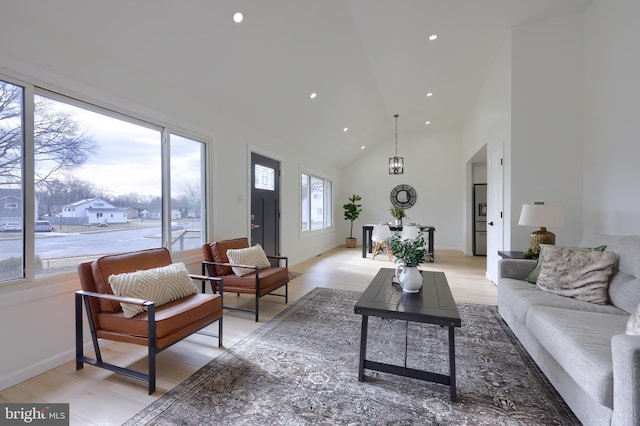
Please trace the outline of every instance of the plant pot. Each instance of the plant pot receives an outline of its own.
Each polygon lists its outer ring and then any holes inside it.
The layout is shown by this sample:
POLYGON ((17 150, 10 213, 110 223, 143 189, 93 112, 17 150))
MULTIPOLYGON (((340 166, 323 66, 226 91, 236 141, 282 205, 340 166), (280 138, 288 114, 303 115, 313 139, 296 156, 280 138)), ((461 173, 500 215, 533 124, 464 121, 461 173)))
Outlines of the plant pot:
POLYGON ((355 248, 357 245, 357 238, 347 237, 346 240, 346 247, 349 248, 355 248))

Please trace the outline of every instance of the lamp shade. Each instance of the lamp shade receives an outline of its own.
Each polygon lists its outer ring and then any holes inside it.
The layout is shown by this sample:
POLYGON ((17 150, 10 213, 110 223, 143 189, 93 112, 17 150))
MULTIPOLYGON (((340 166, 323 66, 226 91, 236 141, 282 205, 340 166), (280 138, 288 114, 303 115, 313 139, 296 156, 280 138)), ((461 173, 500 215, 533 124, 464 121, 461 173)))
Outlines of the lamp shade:
POLYGON ((522 208, 518 224, 523 226, 552 227, 562 227, 564 224, 564 213, 561 207, 539 204, 524 204, 522 208))
POLYGON ((530 234, 530 248, 535 254, 539 253, 539 244, 555 244, 555 235, 545 229, 548 227, 561 227, 564 223, 564 217, 563 208, 541 204, 524 204, 522 208, 519 220, 519 225, 526 226, 534 226, 539 227, 539 230, 535 231, 530 234))

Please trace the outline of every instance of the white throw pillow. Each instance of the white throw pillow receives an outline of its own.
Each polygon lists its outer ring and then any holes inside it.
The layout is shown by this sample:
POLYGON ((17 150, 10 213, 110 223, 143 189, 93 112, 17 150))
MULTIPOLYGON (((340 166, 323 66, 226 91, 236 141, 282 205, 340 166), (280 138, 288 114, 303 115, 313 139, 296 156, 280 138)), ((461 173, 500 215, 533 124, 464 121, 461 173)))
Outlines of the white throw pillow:
MULTIPOLYGON (((183 263, 180 262, 161 267, 128 273, 116 274, 109 276, 109 284, 114 294, 120 296, 133 297, 155 302, 159 306, 198 292, 197 288, 189 276, 189 272, 183 263)), ((130 318, 146 310, 141 306, 121 302, 125 317, 130 318)))
MULTIPOLYGON (((255 246, 241 249, 231 249, 227 250, 227 258, 229 259, 229 263, 234 264, 238 264, 254 266, 261 268, 266 268, 272 266, 260 244, 256 244, 255 246)), ((238 276, 242 276, 256 271, 254 269, 246 268, 232 267, 233 272, 238 276)))
POLYGON ((630 335, 640 335, 640 303, 634 311, 630 316, 627 322, 626 327, 625 334, 630 335))

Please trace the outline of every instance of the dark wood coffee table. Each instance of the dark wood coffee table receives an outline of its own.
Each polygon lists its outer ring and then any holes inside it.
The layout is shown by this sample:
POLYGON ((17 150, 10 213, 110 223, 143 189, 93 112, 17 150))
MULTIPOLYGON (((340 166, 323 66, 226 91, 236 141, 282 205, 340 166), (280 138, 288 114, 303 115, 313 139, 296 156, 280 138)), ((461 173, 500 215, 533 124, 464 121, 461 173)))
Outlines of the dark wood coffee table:
POLYGON ((451 400, 456 402, 455 356, 454 329, 461 326, 461 319, 444 273, 438 272, 422 271, 423 281, 423 288, 416 294, 403 292, 399 285, 391 283, 395 273, 394 269, 382 268, 372 281, 356 303, 354 308, 355 314, 362 314, 362 323, 359 371, 358 381, 364 381, 364 369, 373 370, 449 385, 451 400), (366 353, 368 322, 369 316, 432 324, 447 327, 449 334, 449 375, 441 374, 378 362, 366 359, 366 353))

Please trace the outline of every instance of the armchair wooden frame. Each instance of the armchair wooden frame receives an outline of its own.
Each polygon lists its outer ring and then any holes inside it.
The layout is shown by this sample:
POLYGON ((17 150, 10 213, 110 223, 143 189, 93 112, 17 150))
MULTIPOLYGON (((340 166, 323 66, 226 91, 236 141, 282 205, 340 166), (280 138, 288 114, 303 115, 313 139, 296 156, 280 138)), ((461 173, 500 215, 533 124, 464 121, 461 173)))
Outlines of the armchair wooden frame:
MULTIPOLYGON (((148 383, 148 391, 150 395, 156 391, 156 355, 165 349, 195 333, 216 337, 218 341, 218 347, 222 347, 223 337, 223 324, 222 309, 218 316, 199 321, 195 324, 187 324, 184 329, 173 333, 161 342, 157 340, 157 307, 154 302, 136 298, 116 296, 112 294, 83 290, 77 290, 75 294, 75 318, 76 370, 82 369, 85 363, 143 381, 148 383), (138 316, 147 316, 143 319, 147 324, 147 337, 135 333, 127 334, 123 332, 104 332, 99 328, 100 300, 104 301, 123 302, 145 307, 148 311, 130 319, 135 321, 138 316), (148 351, 148 375, 142 372, 108 363, 103 360, 99 343, 99 339, 127 342, 146 346, 148 351), (85 308, 95 354, 95 359, 84 355, 83 315, 82 308, 83 303, 85 308), (218 333, 213 333, 203 329, 218 320, 218 333)), ((190 274, 190 279, 202 281, 202 293, 205 293, 205 283, 210 282, 213 295, 217 288, 220 292, 221 307, 224 287, 223 278, 190 274)), ((79 265, 78 269, 82 282, 92 277, 91 262, 86 262, 79 265)), ((158 307, 161 311, 168 305, 158 307)), ((180 304, 176 301, 171 304, 180 304)))

